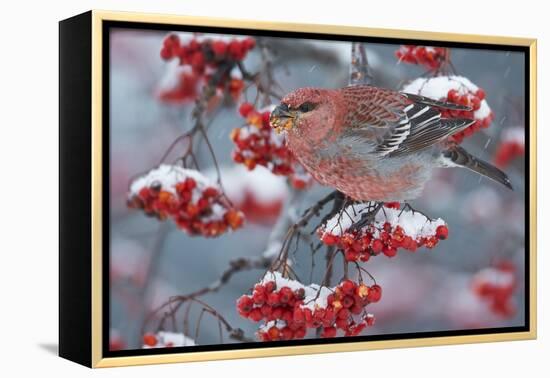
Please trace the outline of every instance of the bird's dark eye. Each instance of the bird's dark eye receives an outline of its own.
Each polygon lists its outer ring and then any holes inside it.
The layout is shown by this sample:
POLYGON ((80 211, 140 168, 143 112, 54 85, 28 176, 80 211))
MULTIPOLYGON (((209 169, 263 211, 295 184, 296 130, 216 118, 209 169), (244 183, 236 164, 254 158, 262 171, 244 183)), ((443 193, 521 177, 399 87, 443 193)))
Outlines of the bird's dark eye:
POLYGON ((311 111, 315 108, 315 104, 314 104, 310 102, 305 102, 301 104, 298 109, 301 112, 307 112, 311 111))

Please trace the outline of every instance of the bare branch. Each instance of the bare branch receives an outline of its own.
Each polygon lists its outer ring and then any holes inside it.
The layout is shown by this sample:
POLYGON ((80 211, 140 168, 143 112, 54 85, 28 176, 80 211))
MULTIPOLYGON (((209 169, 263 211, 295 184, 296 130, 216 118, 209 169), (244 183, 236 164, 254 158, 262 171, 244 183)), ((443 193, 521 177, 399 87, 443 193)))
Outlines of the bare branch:
POLYGON ((371 84, 373 80, 370 70, 370 68, 367 56, 365 43, 357 42, 352 42, 351 53, 350 75, 350 79, 349 81, 350 85, 367 84, 371 84))

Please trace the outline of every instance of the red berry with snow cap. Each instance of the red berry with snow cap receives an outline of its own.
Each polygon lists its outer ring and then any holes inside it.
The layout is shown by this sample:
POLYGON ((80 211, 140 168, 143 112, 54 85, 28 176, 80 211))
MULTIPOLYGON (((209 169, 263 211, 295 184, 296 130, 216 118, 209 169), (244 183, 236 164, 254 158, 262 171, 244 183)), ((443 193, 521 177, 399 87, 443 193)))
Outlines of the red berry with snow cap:
POLYGON ((155 216, 160 220, 170 219, 182 230, 191 235, 200 235, 206 237, 216 237, 232 229, 236 229, 242 226, 244 219, 243 214, 235 209, 224 199, 217 197, 221 190, 217 186, 199 172, 177 166, 161 165, 133 181, 131 185, 127 203, 129 207, 143 210, 147 215, 155 216))
POLYGON ((155 335, 151 333, 146 333, 143 337, 143 341, 144 345, 151 347, 153 347, 157 345, 157 341, 158 341, 155 335))
POLYGON ((364 311, 369 302, 370 289, 367 285, 347 279, 335 287, 328 289, 322 289, 315 285, 307 286, 284 277, 279 272, 272 272, 267 275, 261 283, 255 285, 251 295, 243 295, 237 302, 238 311, 240 315, 254 322, 264 321, 257 334, 258 338, 263 341, 299 339, 304 337, 308 329, 317 329, 323 337, 336 337, 339 330, 345 335, 351 336, 358 335, 373 317, 364 311), (266 293, 271 290, 267 301, 261 304, 255 299, 266 293))

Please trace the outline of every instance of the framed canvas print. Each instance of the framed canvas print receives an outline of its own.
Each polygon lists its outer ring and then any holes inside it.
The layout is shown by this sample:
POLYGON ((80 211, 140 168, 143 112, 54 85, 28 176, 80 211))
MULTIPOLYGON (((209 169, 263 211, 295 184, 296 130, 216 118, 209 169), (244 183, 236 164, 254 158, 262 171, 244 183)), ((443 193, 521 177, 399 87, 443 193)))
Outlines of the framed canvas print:
POLYGON ((308 25, 94 11, 60 21, 60 356, 88 366, 97 367, 525 339, 536 337, 535 271, 535 208, 536 40, 322 25, 308 25))

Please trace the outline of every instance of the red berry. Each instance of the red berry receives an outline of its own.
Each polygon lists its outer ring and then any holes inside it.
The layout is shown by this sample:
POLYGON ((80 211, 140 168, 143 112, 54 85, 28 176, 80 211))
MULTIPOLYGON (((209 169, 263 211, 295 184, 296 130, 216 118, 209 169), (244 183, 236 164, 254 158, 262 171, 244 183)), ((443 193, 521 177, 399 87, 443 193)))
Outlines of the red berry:
POLYGON ((254 48, 256 43, 254 38, 250 37, 244 39, 242 43, 244 48, 248 50, 250 50, 254 48))
POLYGON ((448 229, 446 225, 441 225, 437 227, 436 232, 436 237, 437 237, 442 240, 447 239, 448 235, 448 229))
POLYGON ((377 302, 381 299, 382 293, 382 289, 379 285, 375 284, 376 285, 371 286, 369 292, 367 296, 367 300, 370 302, 377 302))
POLYGON ((294 296, 297 298, 295 299, 301 300, 305 298, 305 290, 302 288, 300 288, 294 291, 294 296))
POLYGON ((269 294, 267 298, 267 303, 272 306, 277 305, 280 303, 280 297, 279 293, 275 292, 273 292, 269 294))
POLYGON ((335 327, 324 327, 323 330, 321 334, 321 337, 326 338, 331 338, 336 336, 337 331, 335 327))
POLYGON ((160 55, 163 60, 167 60, 172 58, 173 56, 171 51, 169 48, 163 47, 160 52, 160 55))
POLYGON ((266 295, 264 291, 254 291, 252 297, 253 302, 258 305, 262 305, 266 300, 267 299, 266 295))
POLYGON ((338 311, 337 316, 340 319, 346 319, 350 316, 350 312, 347 308, 343 308, 338 311))
POLYGON ((341 288, 344 293, 348 295, 352 295, 354 293, 355 289, 356 286, 354 282, 350 280, 344 280, 340 285, 341 288))
POLYGON ((218 196, 219 193, 217 188, 212 187, 207 187, 203 192, 203 197, 208 198, 212 198, 218 196))
POLYGON ((150 198, 151 194, 151 192, 149 188, 145 187, 141 189, 140 189, 138 193, 138 195, 141 200, 146 201, 150 198))
POLYGON ((244 57, 243 52, 242 43, 235 39, 230 42, 228 47, 228 51, 231 57, 235 60, 240 60, 244 57))
POLYGON ((292 300, 293 298, 293 291, 288 287, 284 287, 280 289, 279 294, 279 299, 281 303, 285 304, 292 300))
POLYGON ((370 254, 366 253, 365 253, 361 255, 360 260, 363 262, 367 262, 370 258, 370 254))
POLYGON ((204 56, 201 51, 196 51, 198 52, 193 53, 190 63, 193 68, 197 71, 201 71, 204 67, 205 61, 204 56))
POLYGON ((350 309, 350 312, 355 315, 359 315, 362 311, 363 310, 363 306, 362 306, 356 302, 350 309))
POLYGON ((221 40, 217 40, 217 41, 212 42, 211 48, 215 55, 219 57, 224 56, 227 50, 227 43, 221 40))
POLYGON ((472 100, 472 109, 475 111, 479 109, 480 107, 481 102, 479 98, 477 97, 473 97, 472 100))
POLYGON ((323 235, 321 240, 327 245, 333 245, 337 244, 338 240, 338 237, 334 235, 327 233, 323 234, 323 235))
POLYGON ((272 307, 267 304, 264 303, 260 308, 260 311, 263 317, 269 318, 272 314, 272 307))
POLYGON ((241 104, 238 111, 239 111, 239 113, 242 117, 246 117, 254 110, 254 106, 250 103, 249 102, 245 102, 241 104))
POLYGON ((375 317, 369 314, 369 315, 366 316, 365 321, 368 326, 373 326, 375 323, 375 317))
POLYGON ((271 326, 273 327, 270 327, 267 333, 268 333, 270 340, 276 341, 274 340, 279 340, 280 336, 280 330, 275 326, 271 326))
POLYGON ((354 300, 352 296, 346 295, 342 300, 342 304, 344 308, 349 308, 354 305, 354 300))
POLYGON ((359 259, 359 254, 353 250, 350 250, 348 249, 344 251, 344 256, 346 261, 350 262, 357 261, 358 257, 359 259))
POLYGON ((363 245, 363 248, 366 248, 371 245, 370 244, 372 240, 371 236, 369 234, 365 234, 362 238, 361 241, 363 245))
POLYGON ((391 246, 384 246, 383 251, 384 254, 388 257, 392 257, 396 256, 397 252, 397 249, 391 246))
POLYGON ((398 202, 387 202, 383 204, 385 207, 395 209, 399 209, 400 207, 400 203, 398 202))
POLYGON ((480 88, 478 88, 477 92, 476 90, 476 95, 480 100, 484 100, 486 95, 484 90, 480 88))
POLYGON ((188 177, 184 182, 186 191, 187 190, 193 190, 196 186, 196 181, 192 178, 188 177))
POLYGON ((276 308, 272 308, 272 312, 270 318, 272 320, 277 319, 281 319, 283 315, 283 311, 282 307, 274 307, 276 308))
POLYGON ((294 333, 294 338, 299 339, 303 339, 305 337, 306 333, 306 329, 303 327, 299 327, 294 333))
POLYGON ((243 314, 248 314, 252 310, 254 303, 253 299, 248 296, 245 295, 240 298, 239 299, 237 303, 237 307, 239 311, 243 314))
POLYGON ((293 316, 293 321, 297 323, 301 323, 304 322, 305 318, 305 316, 304 312, 301 308, 297 307, 294 309, 293 316))
POLYGON ((347 318, 345 319, 338 318, 335 323, 338 328, 344 330, 346 330, 348 327, 349 323, 347 318))
POLYGON ((153 347, 157 345, 157 339, 155 335, 151 333, 146 333, 143 337, 143 343, 148 346, 153 347))
POLYGON ((257 308, 255 308, 251 310, 248 316, 249 319, 255 322, 259 322, 263 317, 261 310, 257 308))
POLYGON ((384 246, 383 242, 379 239, 375 239, 372 243, 371 247, 373 252, 376 254, 380 253, 382 250, 384 246))
POLYGON ((180 41, 179 37, 175 34, 170 34, 165 38, 163 42, 163 46, 166 47, 170 48, 172 47, 179 46, 180 45, 180 41))
POLYGON ((199 49, 201 45, 196 39, 191 39, 188 44, 188 48, 192 51, 195 51, 199 49))
POLYGON ((290 340, 293 338, 294 334, 292 330, 288 327, 285 327, 280 330, 280 338, 283 340, 290 340))
POLYGON ((266 293, 270 293, 274 291, 276 287, 276 285, 274 281, 269 281, 264 285, 266 293))

